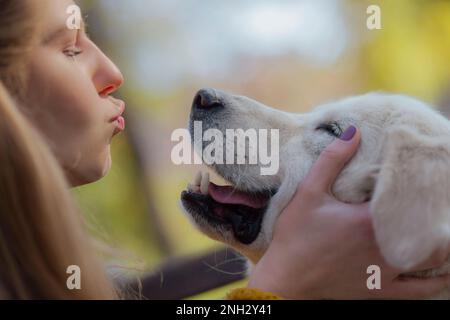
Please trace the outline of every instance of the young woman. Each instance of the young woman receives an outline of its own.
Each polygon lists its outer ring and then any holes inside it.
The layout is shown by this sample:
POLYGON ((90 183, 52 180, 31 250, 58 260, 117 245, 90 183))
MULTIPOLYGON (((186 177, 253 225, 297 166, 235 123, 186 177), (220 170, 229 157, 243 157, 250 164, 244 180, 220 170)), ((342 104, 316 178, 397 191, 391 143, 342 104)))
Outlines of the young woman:
MULTIPOLYGON (((111 167, 110 145, 114 136, 124 129, 124 103, 110 96, 122 85, 123 78, 119 70, 88 37, 83 29, 71 30, 66 27, 66 9, 73 4, 72 0, 0 0, 0 247, 0 295, 11 298, 52 298, 111 299, 119 297, 86 239, 81 220, 68 191, 69 187, 93 182, 102 178, 111 167), (68 265, 79 265, 82 271, 82 290, 68 290, 66 284, 68 265)), ((249 287, 233 291, 228 298, 274 298, 268 291, 285 298, 419 298, 440 290, 449 283, 446 277, 424 280, 398 280, 399 271, 387 266, 378 252, 373 235, 367 205, 350 205, 337 202, 328 193, 329 187, 341 169, 358 147, 359 132, 353 127, 339 140, 329 146, 280 218, 271 246, 250 277, 249 287), (366 267, 377 263, 382 269, 382 290, 369 291, 366 286, 366 267), (337 251, 335 243, 344 244, 337 251)), ((443 263, 446 252, 417 267, 418 270, 443 263)))

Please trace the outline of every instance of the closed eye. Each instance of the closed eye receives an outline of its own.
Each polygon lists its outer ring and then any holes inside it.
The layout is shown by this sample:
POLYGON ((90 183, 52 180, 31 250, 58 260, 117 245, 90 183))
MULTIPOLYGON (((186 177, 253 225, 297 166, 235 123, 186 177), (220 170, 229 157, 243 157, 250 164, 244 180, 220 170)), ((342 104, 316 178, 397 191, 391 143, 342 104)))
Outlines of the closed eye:
POLYGON ((339 137, 342 133, 342 129, 340 127, 337 123, 323 123, 325 124, 321 124, 315 129, 317 130, 321 130, 326 132, 331 135, 335 137, 339 137))

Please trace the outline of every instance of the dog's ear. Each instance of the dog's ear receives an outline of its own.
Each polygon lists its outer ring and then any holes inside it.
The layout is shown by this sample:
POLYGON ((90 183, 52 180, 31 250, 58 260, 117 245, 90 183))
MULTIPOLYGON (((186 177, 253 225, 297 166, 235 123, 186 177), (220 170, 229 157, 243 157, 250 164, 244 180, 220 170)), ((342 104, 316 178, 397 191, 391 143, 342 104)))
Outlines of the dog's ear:
POLYGON ((386 139, 381 167, 377 179, 370 207, 372 214, 376 239, 383 255, 388 263, 403 270, 407 270, 426 260, 438 249, 447 247, 450 237, 450 137, 432 138, 421 134, 405 127, 399 127, 386 133, 386 139))

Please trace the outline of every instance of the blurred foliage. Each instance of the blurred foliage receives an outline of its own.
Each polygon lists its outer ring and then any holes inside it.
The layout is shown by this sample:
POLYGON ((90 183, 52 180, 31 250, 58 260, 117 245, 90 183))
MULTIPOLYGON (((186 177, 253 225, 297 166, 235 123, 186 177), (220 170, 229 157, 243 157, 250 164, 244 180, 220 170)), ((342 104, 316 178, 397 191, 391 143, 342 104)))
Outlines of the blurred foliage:
POLYGON ((382 12, 382 30, 374 32, 374 37, 362 51, 362 65, 367 67, 365 71, 367 83, 365 87, 370 90, 384 90, 404 93, 419 97, 431 102, 438 102, 445 92, 450 89, 450 1, 438 0, 398 0, 392 1, 387 0, 383 1, 368 1, 368 3, 380 5, 382 12))

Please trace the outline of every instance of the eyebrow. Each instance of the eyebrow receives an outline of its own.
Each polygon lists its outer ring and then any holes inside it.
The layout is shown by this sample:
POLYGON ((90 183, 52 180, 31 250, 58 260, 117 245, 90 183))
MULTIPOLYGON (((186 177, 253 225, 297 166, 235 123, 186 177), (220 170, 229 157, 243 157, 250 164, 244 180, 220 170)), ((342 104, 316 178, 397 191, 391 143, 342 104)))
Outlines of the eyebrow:
POLYGON ((60 37, 68 32, 75 31, 78 33, 81 31, 86 32, 86 25, 84 19, 81 21, 81 25, 80 28, 81 29, 73 30, 68 29, 66 25, 64 25, 61 27, 52 32, 48 35, 44 37, 43 42, 45 44, 47 44, 56 39, 60 37))

